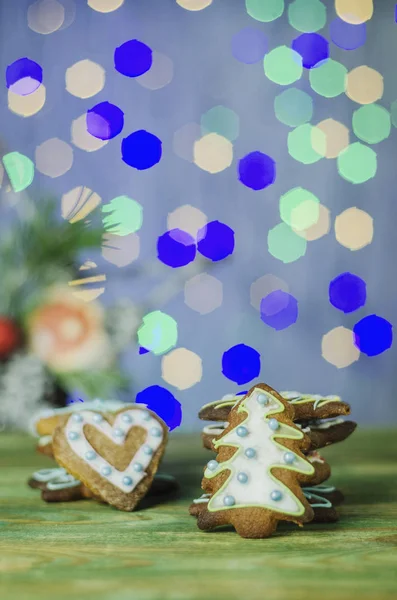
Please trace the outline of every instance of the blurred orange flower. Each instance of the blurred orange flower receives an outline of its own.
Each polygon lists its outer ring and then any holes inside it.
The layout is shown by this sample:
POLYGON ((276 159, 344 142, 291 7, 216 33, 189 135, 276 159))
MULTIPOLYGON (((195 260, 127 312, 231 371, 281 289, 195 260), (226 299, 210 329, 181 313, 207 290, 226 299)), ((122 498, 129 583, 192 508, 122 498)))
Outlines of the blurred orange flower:
POLYGON ((101 306, 97 303, 93 302, 88 303, 75 297, 68 287, 59 287, 48 291, 47 299, 29 315, 27 322, 28 343, 30 350, 42 360, 52 370, 58 372, 66 372, 105 368, 112 363, 113 358, 109 340, 104 327, 104 313, 101 306))

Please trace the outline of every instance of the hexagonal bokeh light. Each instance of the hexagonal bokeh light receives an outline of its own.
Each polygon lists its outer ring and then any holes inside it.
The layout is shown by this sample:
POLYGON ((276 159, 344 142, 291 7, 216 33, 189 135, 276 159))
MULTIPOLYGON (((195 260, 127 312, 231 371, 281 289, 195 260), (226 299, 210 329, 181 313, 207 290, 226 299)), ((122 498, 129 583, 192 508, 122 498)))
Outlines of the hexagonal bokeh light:
POLYGON ((330 38, 335 45, 345 50, 354 50, 364 45, 366 41, 366 27, 365 23, 359 24, 351 24, 339 18, 335 18, 329 25, 330 38))
POLYGON ((12 91, 8 90, 8 95, 7 97, 9 110, 18 115, 24 117, 29 117, 38 113, 44 106, 46 99, 46 88, 42 83, 35 91, 25 96, 13 93, 12 91))
POLYGON ((377 171, 377 156, 374 150, 358 142, 357 142, 350 145, 338 155, 337 162, 339 174, 348 181, 354 184, 364 183, 375 176, 377 171))
POLYGON ((329 302, 336 308, 347 314, 357 310, 365 305, 366 299, 366 285, 365 281, 356 275, 348 272, 339 275, 330 282, 329 287, 329 302))
POLYGON ((386 139, 390 135, 391 129, 391 120, 390 113, 382 106, 375 104, 370 104, 359 107, 353 114, 352 127, 354 132, 358 138, 369 144, 376 144, 386 139))
POLYGON ((307 243, 305 239, 299 236, 285 223, 280 223, 268 231, 268 251, 273 257, 285 263, 294 262, 303 256, 306 252, 307 243))
POLYGON ((373 0, 335 0, 335 9, 336 13, 340 18, 348 23, 356 25, 370 20, 373 14, 373 0))
POLYGON ((69 24, 66 21, 72 22, 74 18, 74 8, 71 3, 65 4, 65 0, 62 3, 56 0, 38 0, 30 4, 27 10, 27 22, 30 29, 36 33, 47 35, 64 28, 69 24))
POLYGON ((88 133, 93 136, 102 140, 108 140, 113 138, 119 134, 122 130, 124 125, 124 114, 122 110, 115 105, 106 101, 96 105, 87 111, 86 122, 88 133))
POLYGON ((346 80, 346 95, 352 100, 360 104, 371 104, 377 101, 383 96, 384 86, 383 76, 376 70, 365 65, 361 65, 351 70, 348 74, 346 80))
POLYGON ((191 205, 183 205, 168 214, 167 221, 167 228, 171 233, 174 229, 185 231, 196 240, 199 230, 207 224, 207 218, 205 214, 197 208, 191 205))
POLYGON ((196 254, 196 243, 192 236, 186 232, 178 229, 174 229, 166 232, 157 239, 157 256, 160 261, 173 268, 177 268, 185 266, 194 261, 196 254))
POLYGON ((15 94, 23 96, 28 95, 36 91, 43 81, 43 71, 41 66, 36 62, 26 57, 17 60, 7 66, 5 76, 7 88, 15 94))
POLYGON ((152 64, 149 70, 134 79, 143 87, 150 90, 157 90, 162 88, 169 84, 172 81, 174 72, 174 68, 172 60, 167 56, 157 51, 153 51, 152 56, 152 64))
POLYGON ((224 353, 222 357, 222 372, 224 376, 240 385, 247 383, 258 377, 261 369, 261 360, 259 352, 253 348, 242 343, 232 347, 226 351, 224 353))
POLYGON ((102 213, 108 213, 102 219, 104 227, 107 232, 123 236, 136 232, 141 228, 143 220, 143 208, 137 201, 125 195, 121 195, 113 199, 108 203, 102 206, 102 213))
POLYGON ((270 327, 278 331, 288 328, 297 321, 298 315, 298 302, 292 295, 281 290, 275 290, 261 300, 260 311, 261 320, 270 327))
POLYGON ((32 182, 34 178, 34 165, 30 158, 16 151, 5 154, 2 158, 3 164, 11 185, 13 192, 19 192, 25 190, 32 182))
POLYGON ((88 6, 94 10, 101 13, 109 13, 114 11, 121 7, 124 3, 124 0, 87 0, 88 6))
POLYGON ((280 290, 288 294, 289 289, 288 284, 281 279, 271 274, 267 274, 260 277, 251 284, 250 289, 250 302, 253 307, 259 310, 262 299, 272 293, 273 291, 280 290))
POLYGON ((271 157, 259 151, 255 151, 246 155, 238 161, 238 175, 239 181, 248 187, 256 191, 264 189, 274 183, 276 176, 276 163, 271 157))
POLYGON ((35 153, 35 161, 37 170, 50 177, 55 178, 64 174, 73 166, 73 149, 65 142, 57 138, 52 138, 37 146, 35 153))
POLYGON ((65 76, 66 90, 71 94, 77 97, 84 99, 94 96, 102 90, 105 84, 105 71, 102 66, 88 59, 85 59, 77 62, 67 69, 65 76))
POLYGON ((177 344, 178 334, 177 323, 172 317, 158 310, 148 314, 143 317, 142 323, 137 333, 139 344, 156 355, 160 355, 166 353, 177 344))
POLYGON ((152 49, 144 43, 136 39, 128 40, 114 50, 114 66, 117 71, 124 76, 133 78, 141 76, 151 68, 153 59, 152 56, 152 49))
POLYGON ((175 131, 173 138, 173 150, 176 155, 189 162, 194 162, 194 143, 201 138, 201 127, 196 123, 191 123, 187 123, 175 131))
POLYGON ((233 253, 235 244, 234 231, 227 225, 218 221, 210 221, 198 232, 197 239, 197 248, 198 252, 210 260, 216 262, 224 259, 233 253))
POLYGON ((355 342, 360 351, 369 356, 375 356, 380 354, 387 350, 392 346, 393 340, 393 329, 392 324, 385 319, 377 315, 373 314, 367 316, 362 319, 354 326, 353 331, 355 338, 355 342))
POLYGON ((295 82, 301 78, 303 71, 301 55, 293 49, 284 45, 275 48, 266 54, 263 62, 265 74, 267 78, 277 84, 286 86, 295 82))
POLYGON ((221 306, 223 299, 223 283, 216 278, 206 273, 201 273, 186 281, 184 288, 184 300, 186 305, 202 315, 210 313, 221 306))
POLYGON ((304 33, 294 39, 292 43, 292 49, 296 51, 302 58, 302 66, 307 69, 311 69, 329 58, 329 41, 318 33, 304 33))
POLYGON ((234 111, 227 107, 219 105, 211 108, 202 115, 201 120, 201 130, 203 135, 210 133, 215 133, 233 142, 239 136, 239 117, 234 111))
POLYGON ((330 58, 325 62, 314 69, 311 69, 309 73, 309 79, 311 87, 317 94, 327 98, 333 98, 345 92, 347 84, 347 68, 340 63, 330 58))
POLYGON ((198 140, 194 142, 193 150, 194 162, 199 168, 212 174, 218 173, 226 169, 231 165, 233 158, 233 145, 228 139, 216 133, 210 133, 205 135, 198 140))
POLYGON ((253 64, 263 59, 268 49, 268 43, 267 38, 261 30, 251 27, 245 27, 233 35, 231 45, 234 58, 245 64, 253 64))
POLYGON ((331 330, 323 336, 321 344, 322 356, 328 362, 338 368, 346 368, 358 360, 360 356, 360 351, 355 344, 354 335, 352 331, 342 326, 340 326, 331 330))
POLYGON ((78 186, 62 195, 61 202, 61 211, 62 217, 72 223, 85 219, 101 202, 101 197, 89 188, 84 186, 78 186))
POLYGON ((197 12, 195 11, 200 11, 206 8, 212 4, 213 0, 176 0, 176 3, 180 6, 186 10, 197 12))
POLYGON ((295 233, 308 241, 313 241, 319 239, 325 235, 329 233, 331 224, 330 219, 330 210, 320 203, 319 208, 319 214, 317 222, 308 228, 302 230, 294 229, 295 233))
POLYGON ((86 113, 72 121, 71 130, 71 142, 77 147, 87 152, 92 152, 100 149, 105 146, 108 142, 108 140, 102 140, 98 138, 91 135, 87 130, 86 113))
POLYGON ((313 100, 307 93, 297 88, 291 87, 282 92, 275 97, 274 104, 275 115, 279 121, 291 127, 296 127, 310 121, 313 115, 313 100))
POLYGON ((298 31, 305 33, 310 33, 318 31, 324 27, 326 23, 326 9, 323 3, 319 0, 293 0, 288 7, 288 19, 291 26, 298 31))
POLYGON ((318 123, 312 131, 311 143, 314 150, 319 154, 329 159, 335 158, 344 150, 349 146, 350 137, 349 134, 349 129, 341 123, 331 118, 328 118, 318 123), (321 131, 323 135, 321 138, 318 134, 317 136, 317 130, 321 131))
POLYGON ((245 0, 246 10, 249 16, 258 21, 263 22, 271 22, 277 19, 283 14, 284 10, 284 0, 267 0, 264 3, 263 0, 245 0))
POLYGON ((279 206, 281 219, 295 230, 305 230, 317 223, 319 216, 319 206, 320 202, 318 198, 309 191, 300 187, 290 190, 281 196, 279 206))
POLYGON ((122 236, 115 234, 108 233, 103 235, 102 252, 103 258, 108 262, 120 268, 124 267, 130 264, 139 257, 140 249, 140 239, 138 235, 134 233, 128 235, 122 236))
POLYGON ((127 165, 139 170, 145 170, 150 168, 157 164, 161 160, 162 154, 162 142, 157 136, 145 130, 139 130, 132 133, 122 140, 121 149, 122 159, 127 165))
POLYGON ((164 380, 171 385, 181 390, 189 389, 201 381, 203 375, 202 360, 200 356, 190 350, 183 348, 176 348, 162 358, 161 363, 161 375, 164 380))
POLYGON ((361 249, 371 243, 374 235, 373 226, 373 218, 366 212, 356 207, 352 207, 344 211, 335 218, 335 235, 337 240, 340 244, 353 251, 361 249))
POLYGON ((158 385, 152 385, 139 392, 136 396, 135 403, 144 405, 158 415, 167 425, 171 431, 179 426, 182 420, 182 408, 180 403, 169 390, 158 385))
POLYGON ((309 123, 306 123, 297 127, 288 133, 288 150, 290 155, 296 160, 304 164, 312 164, 320 160, 325 155, 326 149, 326 136, 322 130, 313 126, 309 123))

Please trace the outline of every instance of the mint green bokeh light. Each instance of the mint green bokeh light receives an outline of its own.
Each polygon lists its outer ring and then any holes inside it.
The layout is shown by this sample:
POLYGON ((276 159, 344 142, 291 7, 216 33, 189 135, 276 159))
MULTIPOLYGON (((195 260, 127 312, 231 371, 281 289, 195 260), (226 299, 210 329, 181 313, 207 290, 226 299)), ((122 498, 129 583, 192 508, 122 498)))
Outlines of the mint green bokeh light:
POLYGON ((382 106, 375 104, 369 104, 361 107, 353 113, 352 124, 353 130, 356 136, 368 144, 375 144, 380 142, 389 137, 391 130, 391 122, 390 113, 382 106))
POLYGON ((273 21, 278 18, 283 14, 284 8, 284 0, 245 0, 246 10, 249 16, 258 21, 263 22, 269 22, 273 21))
POLYGON ((285 223, 281 223, 272 228, 268 233, 268 250, 271 255, 284 263, 290 263, 295 261, 304 256, 307 246, 307 240, 298 235, 285 223))
POLYGON ((393 126, 397 128, 397 100, 395 100, 391 105, 391 119, 393 126))
POLYGON ((319 0, 295 0, 288 6, 288 19, 291 26, 298 31, 305 33, 317 32, 325 26, 327 18, 326 9, 323 3, 319 0))
POLYGON ((313 99, 305 92, 296 88, 290 88, 280 93, 275 99, 274 104, 275 115, 279 121, 291 127, 296 127, 305 123, 311 120, 313 113, 313 99))
POLYGON ((155 311, 146 315, 143 319, 143 323, 139 328, 137 333, 139 344, 156 355, 160 355, 166 353, 172 348, 176 346, 178 337, 176 321, 170 316, 160 311, 155 311))
POLYGON ((348 72, 345 66, 338 62, 331 59, 328 59, 327 61, 312 69, 310 69, 309 76, 310 84, 313 90, 318 94, 327 98, 333 98, 345 92, 348 72))
POLYGON ((289 85, 299 80, 303 73, 302 60, 302 56, 292 49, 284 45, 276 48, 269 52, 264 58, 264 67, 265 75, 272 81, 280 85, 289 85))
POLYGON ((239 134, 239 116, 231 109, 220 105, 212 108, 202 115, 201 120, 201 131, 203 135, 210 133, 216 133, 231 141, 235 141, 239 134))
POLYGON ((318 198, 309 191, 301 187, 297 187, 290 190, 281 196, 279 206, 281 219, 288 225, 299 231, 307 229, 318 222, 320 202, 318 198), (296 210, 300 205, 302 210, 296 212, 296 210))
POLYGON ((339 173, 343 178, 352 183, 357 184, 364 183, 375 176, 377 169, 377 156, 374 150, 358 142, 357 142, 350 145, 337 156, 337 164, 339 173))
POLYGON ((25 190, 32 182, 34 178, 34 163, 26 156, 15 151, 4 155, 2 160, 11 185, 14 192, 19 192, 25 190))
POLYGON ((143 220, 143 210, 141 205, 136 201, 124 195, 115 198, 102 207, 102 213, 111 213, 107 216, 103 217, 103 224, 107 232, 110 233, 122 236, 128 235, 137 231, 141 228, 143 220))
POLYGON ((288 134, 288 150, 290 155, 296 160, 304 164, 312 164, 318 161, 326 155, 326 135, 318 128, 308 123, 297 127, 288 134), (318 153, 313 147, 313 146, 318 149, 318 153))

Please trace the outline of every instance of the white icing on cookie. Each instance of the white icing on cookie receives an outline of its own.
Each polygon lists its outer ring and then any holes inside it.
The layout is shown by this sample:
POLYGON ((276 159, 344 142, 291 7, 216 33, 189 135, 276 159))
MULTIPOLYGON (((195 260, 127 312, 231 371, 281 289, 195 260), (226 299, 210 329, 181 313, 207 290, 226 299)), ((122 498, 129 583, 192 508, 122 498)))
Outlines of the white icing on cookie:
POLYGON ((161 445, 163 438, 163 429, 159 423, 148 410, 140 408, 134 408, 118 414, 112 427, 100 414, 85 410, 80 411, 78 415, 71 415, 67 422, 65 429, 65 435, 71 449, 87 464, 107 481, 125 493, 130 493, 147 474, 145 470, 149 465, 154 454, 161 445), (132 427, 137 426, 144 428, 147 434, 145 443, 140 447, 124 471, 119 471, 96 452, 86 439, 84 432, 85 424, 90 424, 118 445, 123 446, 127 434, 132 427))
POLYGON ((202 433, 205 434, 214 435, 218 435, 222 434, 228 425, 228 422, 223 422, 225 423, 220 423, 208 425, 207 426, 203 428, 202 433))
POLYGON ((316 424, 311 425, 311 429, 314 430, 324 430, 329 429, 329 428, 334 426, 345 422, 345 421, 342 417, 338 417, 336 418, 327 420, 327 421, 315 423, 316 424))
POLYGON ((202 496, 198 498, 193 500, 193 503, 196 504, 204 503, 208 503, 210 496, 210 494, 202 494, 202 496))
POLYGON ((66 470, 63 468, 54 468, 50 469, 44 469, 37 471, 32 474, 32 479, 39 482, 47 482, 57 477, 63 476, 67 474, 66 470))
POLYGON ((224 471, 230 471, 228 479, 212 496, 208 505, 208 510, 215 511, 236 508, 259 506, 274 511, 297 516, 303 514, 305 508, 292 491, 272 474, 272 468, 282 468, 309 475, 314 474, 314 468, 308 460, 289 450, 275 439, 280 438, 298 440, 303 438, 302 432, 294 427, 284 424, 271 417, 284 411, 284 405, 273 395, 260 388, 255 388, 250 395, 244 398, 237 410, 246 415, 245 420, 213 443, 216 449, 222 446, 231 446, 237 448, 237 452, 227 461, 218 464, 212 460, 203 475, 209 479, 224 471), (286 463, 286 453, 293 455, 293 463, 286 463), (270 425, 275 425, 277 429, 272 429, 270 425), (267 404, 260 403, 264 398, 267 404))
POLYGON ((45 436, 41 436, 39 440, 38 441, 38 446, 43 447, 51 443, 52 441, 52 437, 51 435, 47 435, 45 436))

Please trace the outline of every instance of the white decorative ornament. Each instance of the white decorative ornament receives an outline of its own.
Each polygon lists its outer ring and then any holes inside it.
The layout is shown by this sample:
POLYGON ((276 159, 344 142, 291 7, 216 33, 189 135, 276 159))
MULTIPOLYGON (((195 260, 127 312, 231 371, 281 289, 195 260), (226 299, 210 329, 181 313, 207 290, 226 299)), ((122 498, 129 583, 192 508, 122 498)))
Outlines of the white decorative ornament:
POLYGON ((66 424, 65 435, 70 447, 77 456, 102 476, 111 468, 110 474, 105 479, 125 493, 131 492, 146 475, 145 469, 149 466, 153 455, 161 445, 163 438, 163 431, 158 422, 146 409, 134 408, 117 415, 113 425, 109 424, 105 419, 99 423, 95 422, 96 413, 84 409, 79 413, 84 419, 80 422, 76 423, 71 416, 66 424), (98 455, 85 437, 84 428, 88 423, 121 447, 125 442, 125 438, 131 428, 137 426, 145 429, 147 435, 145 442, 138 450, 125 470, 119 471, 102 457, 98 455), (119 437, 113 433, 121 428, 125 432, 125 436, 119 437), (131 416, 131 422, 126 425, 123 415, 131 416), (134 467, 137 462, 142 466, 142 470, 137 472, 134 467), (147 448, 151 448, 152 453, 148 453, 147 448), (94 455, 95 453, 95 458, 86 458, 94 455), (70 439, 76 437, 72 434, 77 434, 76 439, 70 439))

